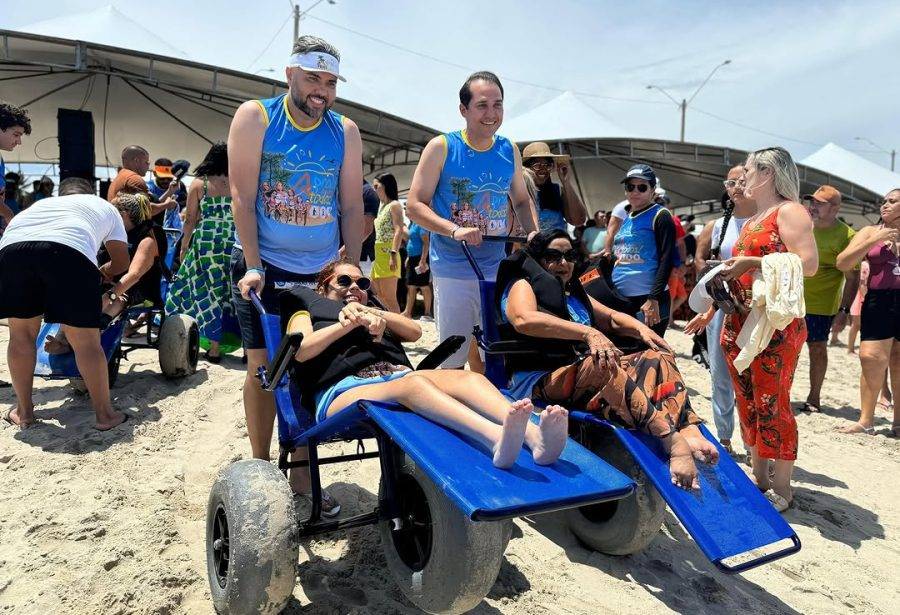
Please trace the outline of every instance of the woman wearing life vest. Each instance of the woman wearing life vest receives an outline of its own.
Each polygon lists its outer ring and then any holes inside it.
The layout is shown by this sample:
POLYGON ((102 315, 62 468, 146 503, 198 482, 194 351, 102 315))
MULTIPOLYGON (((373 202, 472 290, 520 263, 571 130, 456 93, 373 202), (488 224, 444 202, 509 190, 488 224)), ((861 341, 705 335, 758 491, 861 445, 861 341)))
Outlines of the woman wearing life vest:
POLYGON ((579 253, 565 231, 551 230, 536 234, 523 251, 518 251, 501 263, 497 279, 500 338, 521 341, 536 353, 507 356, 506 363, 511 379, 510 394, 533 396, 551 403, 564 403, 595 413, 629 428, 640 430, 660 438, 669 455, 672 483, 687 489, 699 487, 694 459, 715 463, 718 455, 714 445, 702 436, 696 426, 701 421, 691 410, 682 376, 678 371, 671 350, 663 339, 649 327, 626 313, 613 310, 587 295, 581 283, 572 273, 579 253), (629 338, 646 348, 623 356, 619 346, 630 347, 629 338))

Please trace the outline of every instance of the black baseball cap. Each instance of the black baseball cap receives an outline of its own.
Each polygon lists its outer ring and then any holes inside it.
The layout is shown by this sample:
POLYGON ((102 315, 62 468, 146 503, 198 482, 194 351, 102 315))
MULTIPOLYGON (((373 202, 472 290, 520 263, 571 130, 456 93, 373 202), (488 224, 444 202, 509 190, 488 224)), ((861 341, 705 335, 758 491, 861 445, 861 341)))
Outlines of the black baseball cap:
POLYGON ((620 183, 625 183, 631 179, 641 179, 647 181, 650 185, 655 187, 657 183, 657 177, 653 169, 649 165, 643 164, 637 164, 630 168, 620 183))

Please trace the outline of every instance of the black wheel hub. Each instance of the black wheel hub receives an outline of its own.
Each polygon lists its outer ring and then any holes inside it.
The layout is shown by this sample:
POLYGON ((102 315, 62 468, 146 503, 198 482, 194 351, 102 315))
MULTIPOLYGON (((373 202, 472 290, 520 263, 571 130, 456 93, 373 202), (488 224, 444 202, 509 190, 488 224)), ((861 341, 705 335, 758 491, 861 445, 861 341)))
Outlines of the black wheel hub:
POLYGON ((189 364, 190 365, 195 367, 199 359, 200 341, 199 327, 195 324, 189 328, 188 342, 189 364))
POLYGON ((228 573, 230 555, 229 546, 229 532, 227 514, 223 505, 219 503, 215 515, 212 539, 213 558, 216 578, 219 585, 223 590, 226 586, 228 573))
POLYGON ((423 570, 430 558, 433 536, 431 515, 426 496, 424 492, 416 480, 408 475, 400 475, 397 485, 399 514, 401 521, 401 529, 392 532, 392 539, 396 552, 403 562, 411 569, 416 572, 423 570))

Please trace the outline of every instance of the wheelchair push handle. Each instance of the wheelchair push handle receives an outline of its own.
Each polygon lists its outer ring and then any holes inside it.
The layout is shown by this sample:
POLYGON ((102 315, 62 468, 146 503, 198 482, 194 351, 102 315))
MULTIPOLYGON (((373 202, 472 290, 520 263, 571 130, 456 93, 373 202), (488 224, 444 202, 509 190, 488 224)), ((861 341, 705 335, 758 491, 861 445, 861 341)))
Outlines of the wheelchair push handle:
MULTIPOLYGON (((481 281, 486 280, 470 249, 467 242, 464 240, 460 242, 463 252, 476 275, 477 279, 481 281)), ((517 236, 483 236, 481 241, 491 243, 527 243, 527 237, 517 236)))
POLYGON ((254 288, 249 291, 249 297, 251 302, 258 311, 260 315, 266 315, 267 312, 258 294, 254 288))

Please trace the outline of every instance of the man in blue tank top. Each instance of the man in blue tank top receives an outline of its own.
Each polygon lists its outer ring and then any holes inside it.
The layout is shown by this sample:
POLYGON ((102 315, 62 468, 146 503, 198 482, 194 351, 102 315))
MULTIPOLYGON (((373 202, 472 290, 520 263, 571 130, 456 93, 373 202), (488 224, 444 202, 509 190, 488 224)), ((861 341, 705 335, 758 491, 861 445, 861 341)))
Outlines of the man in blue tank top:
MULTIPOLYGON (((254 100, 243 103, 235 113, 228 139, 229 172, 237 239, 232 259, 233 296, 247 358, 247 372, 243 392, 248 431, 254 458, 268 459, 275 413, 273 396, 263 391, 254 375, 267 359, 259 316, 248 299, 251 288, 259 293, 268 311, 278 313, 278 294, 299 284, 312 286, 319 271, 338 257, 340 236, 344 239, 346 256, 358 263, 363 229, 361 138, 355 122, 330 110, 335 101, 337 80, 344 80, 339 73, 339 51, 318 37, 302 36, 296 40, 286 72, 289 93, 266 100, 254 100)), ((305 477, 298 472, 291 475, 295 491, 305 490, 305 477)), ((325 502, 324 509, 336 513, 337 507, 325 502)))
POLYGON ((487 279, 495 279, 499 263, 505 255, 505 245, 501 242, 482 243, 483 236, 508 236, 512 225, 508 217, 510 201, 518 224, 528 233, 536 231, 536 215, 522 177, 521 159, 517 146, 508 139, 495 134, 503 121, 503 88, 497 76, 489 72, 477 72, 469 77, 460 90, 460 112, 466 122, 466 129, 434 137, 423 151, 410 187, 407 212, 409 219, 432 233, 429 254, 438 331, 441 341, 452 335, 463 335, 467 340, 463 347, 444 362, 446 368, 463 368, 467 358, 473 327, 481 322, 481 305, 477 280, 459 244, 466 240, 487 279))

